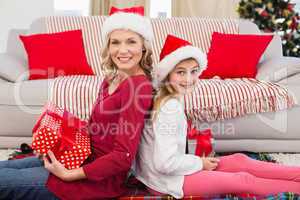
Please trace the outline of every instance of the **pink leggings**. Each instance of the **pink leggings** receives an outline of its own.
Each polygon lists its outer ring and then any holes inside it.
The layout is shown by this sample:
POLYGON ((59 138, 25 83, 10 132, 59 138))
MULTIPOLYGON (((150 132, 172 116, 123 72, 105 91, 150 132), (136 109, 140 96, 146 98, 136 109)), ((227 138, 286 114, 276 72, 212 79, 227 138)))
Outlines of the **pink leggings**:
POLYGON ((265 162, 252 159, 245 155, 237 153, 232 155, 220 157, 220 161, 218 167, 213 171, 209 171, 205 170, 194 173, 194 174, 185 176, 183 190, 185 196, 192 195, 206 196, 232 193, 230 194, 249 193, 259 195, 266 195, 275 194, 281 192, 292 192, 300 194, 300 167, 285 166, 283 165, 265 162))

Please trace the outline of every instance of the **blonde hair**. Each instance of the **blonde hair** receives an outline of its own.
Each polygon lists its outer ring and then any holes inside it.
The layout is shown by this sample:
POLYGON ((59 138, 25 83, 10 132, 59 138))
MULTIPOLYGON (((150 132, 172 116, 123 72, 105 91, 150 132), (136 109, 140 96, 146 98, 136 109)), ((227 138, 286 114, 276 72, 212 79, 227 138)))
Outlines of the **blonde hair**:
MULTIPOLYGON (((108 38, 105 42, 104 46, 101 51, 101 56, 102 60, 101 64, 101 68, 104 72, 105 76, 109 78, 109 80, 115 76, 117 72, 117 67, 113 61, 112 62, 111 56, 109 53, 109 47, 110 41, 109 36, 108 38)), ((142 38, 143 42, 143 53, 142 57, 140 61, 140 66, 146 75, 149 79, 150 80, 152 80, 151 71, 152 73, 152 66, 153 62, 152 55, 153 54, 150 43, 141 36, 139 35, 142 38)))
POLYGON ((162 85, 158 90, 155 95, 154 100, 153 108, 151 113, 151 117, 152 121, 155 121, 158 113, 163 104, 172 98, 176 98, 178 97, 178 93, 174 87, 168 83, 167 82, 169 78, 169 76, 167 76, 162 83, 162 85))

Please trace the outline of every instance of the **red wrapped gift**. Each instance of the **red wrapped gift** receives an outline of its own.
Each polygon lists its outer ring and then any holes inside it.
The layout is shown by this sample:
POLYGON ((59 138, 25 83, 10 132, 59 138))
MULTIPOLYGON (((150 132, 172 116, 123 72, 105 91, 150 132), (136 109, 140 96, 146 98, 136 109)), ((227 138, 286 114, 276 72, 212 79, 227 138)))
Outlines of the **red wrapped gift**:
POLYGON ((202 156, 200 157, 206 156, 204 157, 210 156, 214 156, 214 149, 213 151, 214 140, 212 136, 211 129, 206 129, 202 131, 197 130, 195 127, 192 127, 192 124, 189 120, 188 125, 188 131, 187 136, 188 134, 188 139, 195 140, 196 142, 196 146, 195 155, 202 156))
POLYGON ((80 168, 79 167, 87 158, 91 153, 90 138, 87 129, 87 122, 81 120, 73 115, 67 111, 58 107, 51 103, 47 103, 42 114, 39 118, 37 122, 32 131, 33 134, 32 149, 41 154, 46 155, 49 150, 53 151, 53 152, 57 159, 59 161, 68 169, 80 168))

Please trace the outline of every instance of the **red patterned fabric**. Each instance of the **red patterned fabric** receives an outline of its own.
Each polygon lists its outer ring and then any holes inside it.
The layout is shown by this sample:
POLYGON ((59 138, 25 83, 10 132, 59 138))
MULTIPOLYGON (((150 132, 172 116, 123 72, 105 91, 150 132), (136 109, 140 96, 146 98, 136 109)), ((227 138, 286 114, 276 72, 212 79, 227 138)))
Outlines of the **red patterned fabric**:
POLYGON ((91 153, 90 139, 86 127, 87 123, 78 119, 66 111, 56 107, 53 103, 49 103, 44 106, 45 109, 33 129, 33 136, 32 149, 41 154, 46 155, 49 150, 53 151, 57 159, 68 169, 72 169, 80 167, 80 166, 91 153))

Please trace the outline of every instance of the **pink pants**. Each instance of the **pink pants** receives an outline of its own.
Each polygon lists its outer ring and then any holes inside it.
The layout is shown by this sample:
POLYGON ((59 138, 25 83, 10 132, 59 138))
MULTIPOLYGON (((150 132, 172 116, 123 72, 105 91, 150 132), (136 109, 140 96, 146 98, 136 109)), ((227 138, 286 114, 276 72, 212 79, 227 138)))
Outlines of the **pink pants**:
POLYGON ((232 193, 230 194, 249 193, 259 195, 266 195, 275 194, 281 192, 292 192, 300 194, 300 167, 285 166, 278 164, 265 162, 252 159, 245 155, 237 153, 232 155, 220 157, 220 161, 218 167, 213 171, 209 171, 205 170, 197 172, 191 175, 185 176, 183 190, 185 196, 192 195, 206 196, 232 193))

